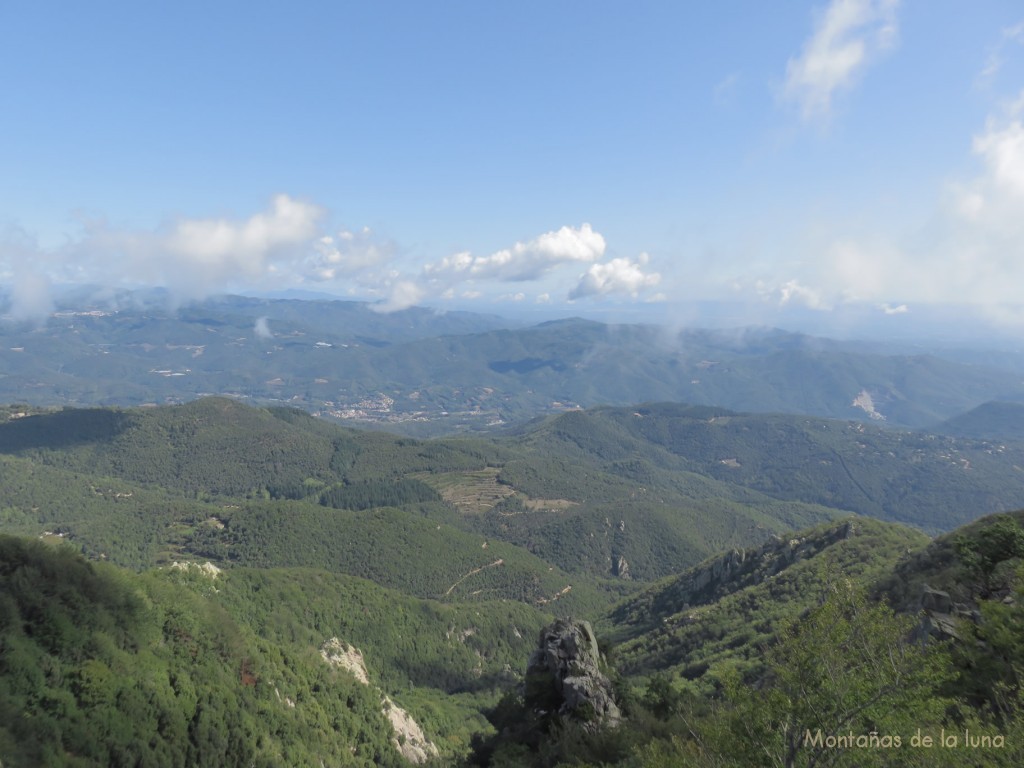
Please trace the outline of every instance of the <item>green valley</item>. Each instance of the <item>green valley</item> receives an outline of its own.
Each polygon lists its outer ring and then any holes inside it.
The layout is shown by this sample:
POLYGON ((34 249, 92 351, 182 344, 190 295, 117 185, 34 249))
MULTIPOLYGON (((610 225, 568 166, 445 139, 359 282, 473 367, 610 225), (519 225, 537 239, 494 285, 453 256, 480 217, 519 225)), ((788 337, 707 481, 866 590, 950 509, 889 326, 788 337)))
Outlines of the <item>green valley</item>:
MULTIPOLYGON (((1015 517, 978 517, 1024 505, 1019 483, 1024 447, 1009 440, 944 436, 792 415, 762 415, 663 403, 574 411, 543 418, 500 435, 425 439, 348 429, 287 407, 254 408, 226 398, 203 398, 183 405, 141 408, 7 408, 0 429, 0 703, 7 723, 0 731, 3 765, 399 765, 408 762, 483 765, 600 765, 755 765, 761 758, 739 749, 738 728, 775 728, 752 717, 745 685, 781 696, 814 633, 834 633, 836 669, 855 663, 859 621, 873 626, 879 649, 900 653, 909 693, 897 700, 888 678, 876 677, 891 719, 847 721, 905 729, 913 716, 929 727, 969 724, 1009 738, 1019 730, 1015 676, 1016 568, 1024 551, 1024 530, 1015 517), (525 664, 558 617, 591 622, 622 721, 610 729, 543 712, 536 681, 522 689, 525 664), (920 620, 936 630, 924 656, 904 642, 920 620), (993 698, 971 681, 971 669, 984 669, 993 698)), ((805 724, 807 713, 780 705, 775 715, 805 724)), ((801 682, 825 697, 825 678, 801 682)), ((838 751, 839 764, 862 764, 838 751)))

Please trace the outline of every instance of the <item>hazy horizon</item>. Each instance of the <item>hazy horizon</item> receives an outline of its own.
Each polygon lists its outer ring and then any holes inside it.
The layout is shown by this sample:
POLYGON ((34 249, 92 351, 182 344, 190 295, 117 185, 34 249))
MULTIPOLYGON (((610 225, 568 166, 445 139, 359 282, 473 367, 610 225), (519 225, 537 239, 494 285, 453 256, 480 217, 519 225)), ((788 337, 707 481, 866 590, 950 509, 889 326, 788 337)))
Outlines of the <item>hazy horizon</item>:
POLYGON ((852 324, 899 336, 944 305, 968 308, 980 328, 1013 333, 1022 327, 1024 156, 1024 17, 1012 1, 962 9, 896 0, 834 0, 777 6, 697 7, 651 2, 624 10, 590 4, 430 7, 405 2, 391 5, 311 3, 298 8, 187 2, 163 9, 47 3, 4 12, 5 45, 0 48, 9 118, 0 129, 0 164, 7 182, 0 196, 0 283, 10 288, 9 315, 21 319, 45 318, 61 285, 162 286, 180 302, 220 293, 298 289, 375 302, 383 312, 415 305, 528 315, 527 306, 561 314, 641 316, 701 324, 701 304, 732 305, 738 321, 843 330, 852 324))

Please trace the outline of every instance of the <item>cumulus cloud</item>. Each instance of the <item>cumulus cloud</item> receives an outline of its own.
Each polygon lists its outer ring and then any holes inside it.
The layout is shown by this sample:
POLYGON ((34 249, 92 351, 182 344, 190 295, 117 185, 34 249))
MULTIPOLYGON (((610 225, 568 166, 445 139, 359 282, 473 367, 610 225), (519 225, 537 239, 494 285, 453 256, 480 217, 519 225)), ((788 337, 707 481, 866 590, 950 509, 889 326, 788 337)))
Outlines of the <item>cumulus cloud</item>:
MULTIPOLYGON (((376 312, 394 312, 429 300, 484 299, 549 302, 560 281, 573 298, 619 294, 636 297, 659 282, 661 276, 647 268, 648 255, 604 261, 606 239, 588 223, 555 229, 481 257, 466 250, 436 261, 415 263, 392 242, 367 228, 356 230, 341 229, 329 234, 322 225, 326 212, 316 205, 282 194, 273 198, 265 210, 240 218, 178 218, 154 230, 127 230, 100 220, 85 221, 82 236, 60 247, 45 250, 32 243, 19 245, 12 234, 0 232, 0 280, 15 285, 8 293, 18 293, 14 308, 20 315, 47 311, 48 282, 101 285, 106 291, 143 286, 166 286, 173 304, 231 291, 332 283, 335 291, 371 301, 376 312), (11 264, 32 265, 44 279, 15 278, 11 264), (536 281, 535 293, 520 289, 516 284, 536 281), (570 266, 581 265, 587 270, 579 279, 570 266)), ((273 337, 265 318, 252 326, 255 338, 273 337)))
POLYGON ((373 311, 386 314, 406 309, 416 305, 424 297, 425 293, 421 287, 411 280, 398 280, 392 285, 388 298, 380 302, 370 305, 373 311))
POLYGON ((1002 233, 1016 236, 1024 234, 1024 218, 1019 214, 1024 203, 1024 99, 1023 90, 1016 99, 1005 104, 994 114, 989 116, 982 131, 973 137, 971 148, 980 165, 980 171, 973 179, 952 187, 952 209, 959 221, 968 224, 975 233, 982 230, 991 234, 1002 233))
POLYGON ((836 90, 850 87, 872 59, 895 44, 897 35, 896 11, 899 0, 834 0, 817 19, 814 33, 806 42, 800 55, 788 61, 783 94, 788 98, 798 103, 805 119, 828 114, 836 90))
POLYGON ((273 199, 268 210, 243 219, 180 219, 156 232, 129 232, 113 229, 104 222, 87 222, 85 239, 67 249, 66 272, 70 280, 129 282, 166 285, 180 299, 199 298, 238 284, 250 285, 272 278, 282 272, 281 260, 292 264, 308 249, 310 241, 317 233, 317 223, 323 213, 320 207, 281 194, 273 199))
POLYGON ((396 245, 390 240, 378 238, 368 226, 357 232, 342 230, 335 235, 326 235, 316 240, 313 245, 314 252, 306 261, 304 273, 310 279, 316 281, 331 281, 388 262, 395 256, 398 250, 396 245))
POLYGON ((797 278, 788 280, 780 285, 761 280, 756 282, 755 289, 762 299, 774 303, 781 307, 789 305, 802 305, 812 309, 824 310, 831 309, 830 304, 824 299, 821 289, 810 287, 797 278))
POLYGON ((1011 308, 1024 306, 1020 293, 1024 276, 1024 91, 1015 98, 999 107, 966 145, 977 164, 975 173, 947 186, 945 195, 923 229, 900 236, 880 234, 840 237, 820 244, 783 280, 758 287, 762 297, 780 303, 801 303, 810 307, 827 308, 853 302, 873 306, 886 315, 906 314, 914 304, 960 304, 976 306, 1002 324, 1024 316, 1011 308))
POLYGON ((218 273, 239 270, 257 275, 264 265, 267 256, 281 248, 305 242, 315 233, 315 224, 321 213, 318 207, 290 198, 286 195, 277 195, 272 202, 271 209, 240 222, 225 219, 181 220, 173 229, 164 244, 168 252, 179 255, 183 260, 218 273))
POLYGON ((1024 109, 1024 91, 1021 97, 1008 108, 1008 117, 1002 120, 990 118, 983 132, 973 138, 973 152, 983 160, 985 175, 976 182, 970 193, 975 197, 972 206, 979 215, 986 204, 986 196, 990 201, 1005 196, 1018 203, 1024 195, 1024 129, 1021 122, 1021 114, 1024 109))
POLYGON ((513 302, 521 302, 526 299, 526 294, 522 292, 511 293, 502 295, 503 296, 498 297, 498 301, 513 302))
POLYGON ((980 164, 980 172, 972 179, 953 188, 949 231, 944 236, 945 271, 949 277, 949 292, 963 300, 989 304, 1021 304, 1019 287, 1024 280, 1024 171, 1024 90, 1016 99, 1002 106, 997 113, 988 118, 982 131, 973 137, 972 151, 980 164))
POLYGON ((461 252, 424 267, 425 274, 434 279, 493 279, 503 281, 527 281, 537 279, 555 267, 565 263, 578 262, 593 262, 603 256, 606 246, 603 236, 593 230, 590 224, 584 223, 578 228, 564 226, 557 231, 547 232, 532 240, 515 243, 512 247, 498 251, 488 256, 474 256, 469 252, 461 252))
POLYGON ((569 299, 574 300, 590 296, 598 296, 610 294, 626 294, 635 298, 643 290, 657 285, 661 278, 659 273, 650 273, 643 271, 649 260, 647 253, 641 253, 635 261, 628 258, 615 258, 605 263, 592 265, 580 278, 577 284, 569 293, 569 299))

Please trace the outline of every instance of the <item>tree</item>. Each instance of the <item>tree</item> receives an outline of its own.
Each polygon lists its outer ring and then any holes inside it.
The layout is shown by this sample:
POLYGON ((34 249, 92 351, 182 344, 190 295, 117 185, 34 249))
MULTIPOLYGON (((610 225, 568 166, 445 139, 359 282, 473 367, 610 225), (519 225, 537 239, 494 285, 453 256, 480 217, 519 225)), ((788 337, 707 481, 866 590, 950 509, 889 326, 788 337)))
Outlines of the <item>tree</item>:
POLYGON ((967 571, 976 581, 982 597, 990 597, 993 593, 1008 587, 1013 568, 1000 568, 1002 563, 1024 557, 1024 529, 1010 515, 999 515, 992 524, 980 531, 976 536, 959 538, 956 543, 957 555, 967 571))
POLYGON ((940 726, 947 702, 937 695, 937 688, 950 677, 948 655, 943 647, 912 642, 909 637, 914 619, 896 616, 887 606, 868 602, 863 588, 844 580, 830 585, 825 601, 786 631, 778 644, 767 652, 768 676, 758 688, 743 685, 736 674, 726 685, 728 704, 700 741, 727 764, 775 766, 910 765, 921 758, 920 750, 910 750, 909 739, 917 730, 940 726))

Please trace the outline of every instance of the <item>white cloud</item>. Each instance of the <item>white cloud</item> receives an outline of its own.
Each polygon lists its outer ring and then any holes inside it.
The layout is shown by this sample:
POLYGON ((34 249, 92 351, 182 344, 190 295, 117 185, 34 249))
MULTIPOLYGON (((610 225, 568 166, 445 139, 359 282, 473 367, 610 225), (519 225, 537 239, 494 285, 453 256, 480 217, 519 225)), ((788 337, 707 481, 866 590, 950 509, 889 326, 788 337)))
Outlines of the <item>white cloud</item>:
POLYGON ((26 230, 8 223, 0 232, 0 281, 7 285, 5 310, 10 319, 43 322, 54 309, 51 280, 46 273, 47 259, 40 250, 37 241, 26 230))
POLYGON ((179 221, 165 242, 166 249, 188 261, 216 271, 238 269, 256 274, 263 268, 267 256, 280 248, 305 242, 315 234, 315 223, 321 212, 317 207, 293 199, 286 195, 278 195, 273 199, 270 211, 254 215, 241 222, 219 219, 179 221))
POLYGON ((574 300, 590 296, 603 295, 614 293, 627 294, 636 298, 642 290, 655 286, 660 282, 661 276, 657 273, 647 273, 642 269, 649 260, 648 254, 642 253, 635 261, 628 258, 615 258, 606 263, 593 265, 580 278, 578 284, 569 292, 569 299, 574 300))
POLYGON ((972 150, 980 163, 980 173, 972 179, 953 186, 948 229, 943 238, 948 270, 952 272, 949 291, 964 299, 978 302, 1019 301, 1019 286, 1024 283, 1024 143, 1024 91, 1017 99, 1003 106, 999 113, 988 118, 982 131, 973 137, 972 150))
POLYGON ((894 307, 887 303, 883 303, 879 307, 884 314, 889 315, 905 314, 909 312, 909 308, 905 303, 894 307))
POLYGON ((267 317, 259 317, 254 324, 254 335, 259 339, 273 339, 273 334, 269 326, 267 317))
POLYGON ((994 197, 1002 193, 1016 199, 1024 197, 1024 127, 1021 122, 1021 108, 1017 106, 1012 109, 1009 120, 1002 122, 990 119, 984 132, 973 139, 973 151, 982 158, 985 168, 985 176, 974 191, 979 201, 975 207, 980 209, 985 206, 985 192, 984 187, 988 187, 988 197, 994 197))
POLYGON ((515 243, 512 247, 498 251, 488 256, 474 256, 469 252, 461 252, 433 264, 427 264, 423 271, 430 277, 440 279, 493 279, 503 281, 527 281, 537 279, 555 267, 565 263, 578 262, 593 262, 603 256, 606 246, 603 236, 593 230, 590 224, 584 223, 578 228, 564 226, 558 230, 546 233, 530 241, 515 243))
POLYGON ((957 257, 955 252, 944 246, 931 247, 919 241, 914 248, 901 247, 883 236, 874 236, 869 238, 837 240, 829 246, 808 270, 807 281, 815 285, 822 309, 838 304, 860 303, 873 304, 887 315, 900 314, 910 311, 905 301, 951 303, 958 303, 967 299, 964 289, 970 282, 972 270, 970 260, 957 257))
POLYGON ((1003 106, 997 114, 990 116, 981 132, 973 137, 972 150, 980 163, 980 172, 976 177, 955 187, 948 232, 943 233, 944 272, 947 276, 947 293, 954 299, 987 305, 1004 304, 1021 304, 1020 286, 1024 284, 1024 144, 1024 90, 1015 100, 1003 106))
POLYGON ((949 185, 943 204, 928 218, 926 228, 899 236, 874 233, 839 237, 823 242, 792 267, 785 280, 762 282, 757 290, 763 297, 782 303, 800 303, 823 309, 847 303, 865 303, 888 315, 906 314, 914 304, 974 305, 1003 324, 1024 316, 1010 308, 1024 306, 1021 294, 1024 275, 1024 91, 1019 97, 1003 106, 985 122, 968 146, 978 165, 975 174, 949 185))
MULTIPOLYGON (((180 218, 152 231, 120 229, 100 220, 84 222, 84 236, 61 247, 44 250, 35 243, 22 243, 17 232, 0 233, 0 280, 16 283, 14 265, 29 265, 55 283, 89 283, 111 289, 144 285, 168 287, 174 304, 232 290, 267 289, 330 282, 337 292, 374 302, 375 312, 396 312, 431 298, 440 301, 502 297, 520 303, 534 297, 538 303, 550 302, 560 283, 575 297, 620 294, 636 297, 659 282, 660 275, 647 269, 647 255, 601 262, 606 250, 605 238, 589 224, 561 227, 482 257, 463 251, 425 265, 412 263, 411 255, 399 256, 399 247, 369 229, 324 231, 321 222, 326 213, 320 207, 282 194, 275 197, 264 211, 240 218, 180 218), (569 265, 590 267, 577 281, 569 265), (536 281, 532 292, 508 284, 536 281)), ((23 313, 31 306, 48 308, 42 283, 26 283, 16 310, 23 313)), ((273 336, 264 320, 252 326, 257 339, 273 336)))
POLYGON ((872 58, 895 44, 897 33, 896 9, 899 0, 833 0, 817 20, 815 32, 806 42, 800 55, 788 61, 784 91, 786 97, 799 103, 805 118, 827 115, 830 110, 833 96, 837 90, 850 87, 872 58))
POLYGON ((8 313, 12 319, 42 322, 55 309, 50 280, 44 275, 35 271, 27 271, 16 275, 10 289, 8 313))
POLYGON ((806 285, 798 279, 793 278, 780 285, 770 283, 762 280, 757 281, 755 285, 756 290, 763 300, 776 303, 781 307, 793 304, 801 304, 811 309, 826 310, 831 308, 829 304, 823 297, 821 290, 806 285))
POLYGON ((1004 61, 1004 51, 1007 45, 1013 43, 1024 44, 1024 21, 1015 25, 1002 30, 998 41, 992 50, 983 68, 977 77, 981 84, 988 84, 993 80, 1002 68, 1004 61))
POLYGON ((327 235, 320 238, 313 243, 314 254, 307 258, 304 268, 305 277, 317 281, 331 281, 385 263, 394 258, 398 249, 392 241, 379 239, 369 227, 364 227, 359 233, 343 229, 334 236, 327 235))
POLYGON ((242 284, 250 286, 282 273, 291 273, 292 267, 308 249, 310 242, 317 234, 317 223, 323 213, 320 208, 282 194, 274 197, 268 210, 241 220, 225 219, 180 219, 157 232, 131 232, 112 229, 104 222, 87 222, 85 238, 56 255, 63 258, 63 277, 72 281, 157 284, 166 286, 180 299, 198 298, 242 284))
POLYGON ((424 297, 424 291, 415 282, 408 280, 398 280, 391 287, 390 294, 386 300, 370 305, 371 310, 380 313, 389 313, 406 309, 416 305, 424 297))
POLYGON ((474 260, 470 252, 464 251, 445 258, 435 264, 427 264, 423 270, 429 274, 442 273, 462 273, 467 271, 473 263, 474 260))

